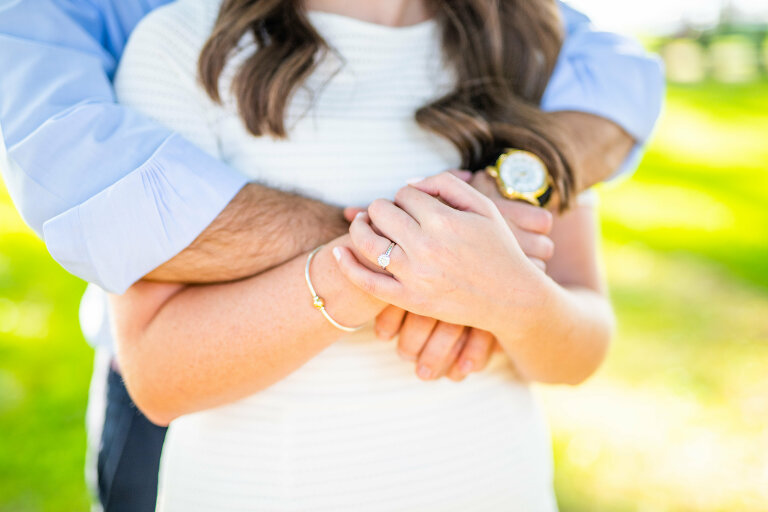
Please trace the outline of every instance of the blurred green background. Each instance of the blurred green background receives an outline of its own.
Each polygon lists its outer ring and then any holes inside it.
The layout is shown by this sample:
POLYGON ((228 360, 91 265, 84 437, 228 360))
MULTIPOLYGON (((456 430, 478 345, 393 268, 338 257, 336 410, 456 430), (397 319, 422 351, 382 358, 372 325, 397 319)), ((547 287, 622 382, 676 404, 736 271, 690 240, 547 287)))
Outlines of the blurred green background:
MULTIPOLYGON (((551 388, 540 389, 551 415, 557 465, 556 484, 563 512, 636 511, 768 511, 768 81, 758 78, 747 83, 726 85, 712 81, 670 86, 668 102, 656 136, 638 173, 630 180, 603 186, 600 193, 606 267, 620 323, 619 334, 607 363, 598 376, 579 389, 551 388)), ((52 262, 41 242, 25 227, 0 184, 0 512, 83 511, 89 507, 83 474, 85 444, 84 419, 92 356, 77 326, 77 306, 85 285, 52 262)))

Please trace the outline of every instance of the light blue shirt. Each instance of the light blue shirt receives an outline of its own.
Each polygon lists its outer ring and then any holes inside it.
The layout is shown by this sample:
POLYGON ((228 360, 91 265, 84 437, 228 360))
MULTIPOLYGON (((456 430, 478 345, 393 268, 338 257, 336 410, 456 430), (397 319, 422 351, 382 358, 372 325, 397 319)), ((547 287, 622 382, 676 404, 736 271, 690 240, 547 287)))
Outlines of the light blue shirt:
MULTIPOLYGON (((72 273, 111 292, 119 293, 190 244, 213 220, 247 181, 245 177, 154 121, 115 103, 111 80, 129 35, 142 16, 169 0, 0 0, 0 124, 7 148, 0 148, 0 166, 11 196, 26 222, 43 238, 53 258, 72 273)), ((664 88, 663 73, 658 58, 648 55, 639 44, 622 36, 596 31, 585 16, 561 4, 568 36, 541 106, 548 111, 572 110, 592 113, 613 120, 637 139, 639 148, 648 139, 661 109, 664 88)), ((632 167, 634 157, 624 167, 632 167)))

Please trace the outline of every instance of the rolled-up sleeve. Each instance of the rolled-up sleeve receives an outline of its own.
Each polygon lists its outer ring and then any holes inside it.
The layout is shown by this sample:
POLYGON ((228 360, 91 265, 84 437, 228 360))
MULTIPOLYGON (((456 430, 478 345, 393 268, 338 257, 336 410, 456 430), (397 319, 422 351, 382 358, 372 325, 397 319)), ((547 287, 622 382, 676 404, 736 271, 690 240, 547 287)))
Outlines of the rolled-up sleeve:
POLYGON ((121 293, 137 280, 185 248, 209 225, 243 186, 246 178, 208 153, 152 119, 115 103, 111 80, 117 60, 133 25, 152 7, 152 2, 61 2, 56 0, 0 1, 0 117, 7 153, 0 165, 9 193, 27 223, 43 238, 51 255, 70 272, 111 292, 121 293))
POLYGON ((43 236, 51 253, 58 262, 71 272, 110 291, 120 293, 141 277, 188 246, 211 221, 219 214, 245 182, 241 176, 232 172, 218 160, 201 151, 180 136, 171 135, 144 164, 82 202, 45 222, 43 226, 43 236))
POLYGON ((631 171, 638 161, 642 148, 651 135, 662 108, 665 90, 664 70, 661 60, 656 56, 647 52, 639 42, 624 36, 595 29, 588 17, 560 2, 561 9, 566 31, 566 37, 554 72, 542 101, 542 109, 549 111, 578 111, 592 114, 611 120, 620 126, 636 140, 637 146, 619 173, 631 171))

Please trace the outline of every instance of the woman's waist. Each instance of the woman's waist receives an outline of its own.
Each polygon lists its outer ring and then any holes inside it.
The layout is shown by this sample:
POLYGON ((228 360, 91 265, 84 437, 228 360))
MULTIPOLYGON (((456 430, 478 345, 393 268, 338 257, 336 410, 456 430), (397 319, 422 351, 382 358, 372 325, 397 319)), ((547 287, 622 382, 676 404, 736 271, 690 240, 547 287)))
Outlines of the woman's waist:
POLYGON ((495 353, 484 370, 469 375, 464 381, 456 382, 443 378, 432 381, 422 381, 415 375, 415 363, 401 359, 396 353, 396 341, 383 341, 376 339, 372 329, 367 333, 361 331, 336 342, 284 379, 251 396, 207 412, 250 416, 255 410, 258 417, 265 411, 278 411, 282 415, 297 413, 303 415, 312 410, 358 413, 364 409, 409 408, 451 408, 467 401, 486 399, 493 396, 502 396, 505 401, 530 400, 530 391, 527 385, 519 380, 504 353, 495 353))

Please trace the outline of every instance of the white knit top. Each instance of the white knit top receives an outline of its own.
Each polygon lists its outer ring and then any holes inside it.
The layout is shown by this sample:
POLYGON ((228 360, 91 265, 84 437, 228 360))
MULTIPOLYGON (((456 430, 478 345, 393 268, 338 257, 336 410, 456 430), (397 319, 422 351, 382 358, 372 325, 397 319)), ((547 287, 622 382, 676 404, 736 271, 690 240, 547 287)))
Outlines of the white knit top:
MULTIPOLYGON (((551 456, 547 429, 528 386, 518 382, 504 355, 496 354, 488 368, 458 384, 447 380, 423 383, 414 375, 414 365, 398 359, 393 342, 379 342, 369 327, 336 342, 297 371, 271 387, 239 402, 181 418, 171 424, 163 452, 158 510, 165 511, 503 511, 548 512, 556 509, 552 488, 551 456)), ((196 82, 196 61, 216 18, 220 0, 181 0, 152 12, 135 30, 126 50, 115 82, 119 101, 152 116, 254 179, 271 186, 289 189, 339 205, 365 205, 379 197, 390 197, 411 178, 431 175, 460 165, 459 154, 450 143, 419 128, 413 119, 416 109, 450 89, 453 78, 441 61, 437 24, 433 20, 402 28, 386 27, 328 13, 310 12, 310 21, 343 59, 330 54, 292 100, 287 114, 289 138, 280 141, 247 133, 227 88, 239 60, 256 50, 247 38, 222 77, 223 107, 212 103, 196 82)))

